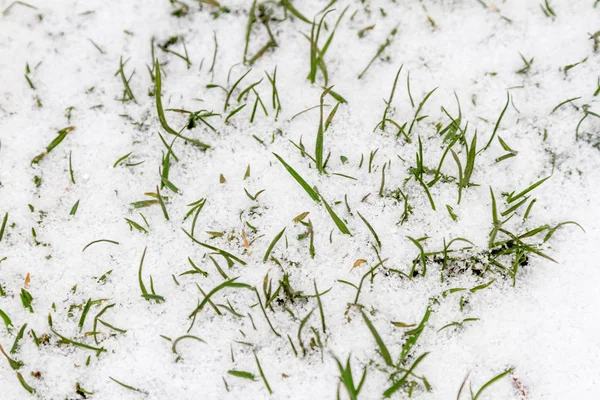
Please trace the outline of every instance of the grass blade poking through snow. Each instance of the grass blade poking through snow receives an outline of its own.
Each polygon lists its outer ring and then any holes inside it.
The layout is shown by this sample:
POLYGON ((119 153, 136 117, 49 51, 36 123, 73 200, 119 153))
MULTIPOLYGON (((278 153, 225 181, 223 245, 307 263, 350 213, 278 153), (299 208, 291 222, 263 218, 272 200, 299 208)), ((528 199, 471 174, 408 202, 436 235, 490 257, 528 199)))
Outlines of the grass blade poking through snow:
POLYGON ((294 7, 293 6, 289 0, 281 0, 281 5, 289 12, 297 18, 306 23, 311 24, 311 21, 303 15, 294 7))
POLYGON ((8 212, 6 212, 4 216, 2 224, 0 227, 0 242, 2 241, 7 223, 8 217, 8 212))
POLYGON ((321 195, 321 198, 326 209, 330 215, 336 225, 341 232, 352 236, 351 232, 349 230, 345 224, 337 215, 321 195))
MULTIPOLYGON (((426 259, 425 252, 422 246, 419 241, 409 236, 406 237, 419 249, 420 253, 420 259, 423 266, 423 276, 427 275, 426 274, 426 259)), ((416 261, 415 263, 414 261, 412 269, 409 275, 411 278, 415 276, 416 261)))
POLYGON ((164 297, 155 294, 152 282, 152 277, 150 276, 151 285, 151 289, 152 293, 148 292, 144 284, 142 274, 143 263, 145 258, 147 248, 146 246, 143 253, 138 271, 138 278, 140 289, 142 293, 142 297, 148 300, 153 300, 160 304, 161 301, 165 301, 164 297))
POLYGON ((194 310, 189 316, 191 319, 198 312, 203 309, 205 305, 209 302, 210 298, 216 293, 221 290, 228 287, 231 288, 237 288, 254 289, 251 285, 243 283, 235 282, 238 278, 238 277, 226 281, 220 284, 214 288, 207 294, 203 300, 194 310))
POLYGON ((499 117, 495 125, 492 135, 489 140, 488 143, 477 153, 480 153, 484 151, 490 146, 494 139, 501 122, 504 115, 508 107, 510 100, 510 94, 511 93, 507 92, 507 100, 505 105, 499 116, 499 117))
POLYGON ((386 106, 381 120, 375 128, 374 131, 376 130, 378 126, 381 126, 381 130, 385 132, 385 123, 388 119, 388 117, 387 116, 392 107, 392 103, 395 92, 398 79, 401 72, 403 68, 403 65, 401 65, 398 70, 393 84, 389 99, 386 101, 384 100, 386 106))
POLYGON ((284 233, 286 229, 285 227, 280 233, 278 233, 270 244, 266 251, 263 259, 263 263, 267 263, 265 262, 267 261, 269 256, 276 244, 280 239, 284 233))
POLYGON ((388 398, 397 391, 405 384, 408 377, 418 365, 429 353, 424 353, 415 360, 410 369, 406 370, 405 374, 396 382, 382 394, 386 398, 388 398))
POLYGON ((271 393, 272 395, 272 390, 267 380, 265 375, 258 358, 255 351, 253 353, 255 358, 260 375, 270 395, 271 393))
POLYGON ((173 353, 178 355, 178 359, 182 359, 181 358, 177 352, 177 345, 181 340, 186 339, 193 339, 202 343, 206 343, 204 340, 196 336, 190 335, 185 335, 180 337, 173 341, 172 346, 172 351, 173 353))
POLYGON ((164 201, 159 189, 158 184, 156 187, 156 194, 161 207, 163 213, 167 221, 169 220, 169 218, 164 201))
POLYGON ((490 185, 490 191, 492 206, 493 227, 489 235, 488 247, 491 248, 494 246, 496 236, 498 232, 502 225, 499 220, 498 216, 497 207, 495 196, 493 190, 490 185))
POLYGON ((324 173, 323 156, 324 127, 323 124, 323 112, 324 98, 331 90, 333 86, 324 90, 321 95, 320 100, 320 116, 318 130, 316 138, 315 151, 316 167, 320 174, 324 173))
POLYGON ((320 202, 320 197, 317 193, 300 175, 277 154, 273 152, 273 154, 281 163, 292 176, 304 189, 308 193, 311 198, 317 202, 320 202))
POLYGON ((61 344, 72 345, 76 347, 85 348, 83 349, 91 350, 96 352, 96 356, 99 356, 102 352, 106 352, 107 351, 103 347, 99 348, 88 345, 87 344, 74 341, 60 334, 53 329, 51 329, 52 333, 59 337, 61 339, 56 343, 61 344))
POLYGON ((338 357, 333 356, 338 366, 340 373, 340 379, 346 389, 351 400, 358 400, 358 395, 360 392, 365 381, 367 374, 367 365, 365 365, 362 376, 358 385, 359 386, 355 386, 351 368, 350 359, 349 355, 345 367, 343 367, 341 363, 337 358, 338 357))
POLYGON ((0 317, 3 321, 6 327, 8 333, 10 333, 11 330, 11 326, 13 326, 13 324, 9 316, 1 309, 0 310, 0 317))
POLYGON ((367 326, 371 332, 379 348, 382 357, 387 365, 393 367, 394 365, 393 360, 392 362, 391 356, 385 344, 374 326, 369 319, 365 313, 361 310, 362 316, 367 326))
POLYGON ((230 259, 234 260, 243 265, 246 265, 246 262, 237 257, 232 254, 225 251, 216 247, 201 242, 196 239, 189 233, 184 229, 182 227, 182 229, 190 239, 196 243, 204 247, 214 251, 218 253, 228 260, 229 261, 230 259))
POLYGON ((247 57, 252 27, 256 19, 255 15, 256 1, 257 0, 253 0, 248 15, 248 22, 246 28, 245 40, 245 44, 243 56, 243 62, 246 63, 247 61, 247 57))
POLYGON ((258 300, 258 304, 259 304, 264 316, 267 321, 270 328, 275 335, 279 337, 281 336, 275 329, 271 323, 271 322, 268 316, 264 307, 258 291, 254 286, 253 290, 255 291, 258 300))
POLYGON ((477 400, 484 390, 500 379, 509 374, 514 370, 511 368, 496 376, 484 384, 476 393, 472 398, 473 400, 477 400))
POLYGON ((402 348, 400 357, 399 364, 403 364, 412 348, 416 343, 421 334, 425 327, 425 325, 429 319, 431 313, 431 309, 432 308, 428 307, 421 321, 418 326, 414 329, 405 333, 408 337, 402 348))
POLYGON ((0 352, 4 355, 12 369, 14 370, 18 370, 19 369, 23 366, 23 362, 14 360, 5 352, 4 348, 0 345, 0 352))
POLYGON ((75 126, 70 126, 59 131, 57 137, 47 146, 45 152, 41 153, 32 159, 31 164, 37 164, 49 153, 56 147, 66 138, 67 134, 75 129, 75 126))
POLYGON ((381 243, 377 234, 374 229, 371 225, 360 213, 361 212, 357 212, 359 216, 365 224, 370 231, 374 237, 379 248, 381 248, 381 243))
POLYGON ((229 370, 228 373, 229 374, 233 376, 250 380, 254 381, 256 379, 255 375, 249 372, 245 371, 233 370, 229 370))
POLYGON ((548 176, 533 184, 526 189, 516 195, 513 194, 514 192, 508 195, 506 202, 509 204, 524 196, 528 193, 536 188, 542 184, 552 176, 548 176))
POLYGON ((417 122, 424 118, 425 117, 419 117, 420 112, 421 112, 423 107, 430 97, 438 88, 436 87, 428 93, 427 94, 423 99, 419 105, 415 113, 412 121, 409 127, 409 129, 407 135, 409 138, 413 129, 415 122, 417 122))
POLYGON ((229 100, 234 91, 239 84, 251 71, 251 69, 250 69, 240 77, 232 86, 227 93, 227 95, 225 100, 224 107, 223 111, 226 111, 229 105, 229 100))
POLYGON ((194 145, 203 149, 207 149, 211 146, 195 139, 185 137, 181 135, 176 131, 169 126, 166 120, 162 103, 162 89, 161 72, 160 65, 158 59, 156 59, 155 66, 156 73, 155 82, 156 88, 155 93, 157 113, 161 125, 166 132, 182 139, 194 145))
POLYGON ((121 244, 120 243, 112 240, 104 239, 100 239, 91 242, 84 247, 82 251, 83 252, 90 246, 96 243, 105 242, 111 243, 117 245, 121 244))
POLYGON ((317 287, 316 280, 313 280, 314 287, 315 291, 315 296, 317 299, 318 306, 321 319, 322 331, 326 334, 326 330, 325 317, 321 300, 321 295, 324 293, 319 293, 317 287))
POLYGON ((108 378, 110 379, 119 385, 127 389, 141 393, 147 393, 143 391, 134 387, 130 386, 115 379, 111 377, 108 378))
POLYGON ((397 27, 394 27, 386 39, 386 40, 378 49, 376 53, 362 72, 359 74, 358 79, 362 79, 363 77, 376 59, 382 54, 388 46, 390 46, 394 37, 397 33, 397 27))
POLYGON ((28 385, 24 379, 21 373, 17 373, 17 377, 20 383, 25 390, 31 394, 32 394, 36 393, 35 389, 28 385))

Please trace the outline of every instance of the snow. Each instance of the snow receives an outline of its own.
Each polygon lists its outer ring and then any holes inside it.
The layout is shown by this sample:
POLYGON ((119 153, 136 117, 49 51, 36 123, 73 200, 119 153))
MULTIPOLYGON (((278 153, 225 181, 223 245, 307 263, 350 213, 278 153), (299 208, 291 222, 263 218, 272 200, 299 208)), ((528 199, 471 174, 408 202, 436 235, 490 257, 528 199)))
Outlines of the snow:
MULTIPOLYGON (((333 355, 344 362, 350 354, 355 383, 366 365, 369 371, 359 399, 378 399, 393 382, 375 341, 353 301, 357 290, 339 280, 355 283, 378 262, 373 235, 358 216, 359 211, 378 233, 384 266, 364 282, 359 301, 397 363, 408 329, 392 326, 391 321, 419 324, 430 301, 432 313, 405 366, 425 352, 429 353, 415 369, 417 377, 425 376, 433 390, 416 385, 413 399, 455 399, 465 376, 470 375, 461 398, 510 367, 515 371, 486 389, 479 399, 593 399, 600 391, 598 303, 600 212, 598 207, 600 119, 590 114, 575 131, 586 110, 598 113, 600 57, 589 37, 600 29, 600 5, 592 0, 549 1, 557 17, 546 17, 536 1, 463 1, 337 1, 320 42, 321 47, 343 8, 349 6, 325 57, 330 85, 349 102, 341 104, 324 138, 325 156, 331 152, 326 176, 290 142, 303 143, 312 157, 319 119, 319 109, 292 116, 318 104, 324 84, 320 70, 316 85, 307 81, 310 25, 295 18, 271 25, 279 46, 259 59, 237 89, 224 113, 225 92, 205 85, 213 83, 228 88, 250 68, 242 64, 250 1, 221 1, 231 12, 212 18, 212 5, 186 0, 190 13, 178 19, 170 13, 181 6, 165 1, 53 1, 14 6, 0 18, 0 221, 8 212, 8 222, 0 247, 0 284, 6 293, 0 307, 14 322, 10 333, 0 322, 0 343, 8 353, 22 324, 28 324, 17 352, 9 356, 24 363, 19 371, 41 399, 83 398, 75 392, 77 382, 96 399, 233 398, 316 399, 335 398, 340 376, 333 355), (529 194, 537 201, 523 224, 524 205, 505 227, 519 234, 541 225, 575 220, 584 228, 565 224, 540 249, 559 263, 532 255, 515 282, 500 275, 456 274, 441 284, 438 264, 428 257, 428 274, 408 280, 392 269, 408 274, 420 250, 406 237, 421 238, 426 252, 442 250, 444 242, 460 236, 473 242, 477 251, 486 251, 492 223, 490 185, 502 212, 506 207, 502 193, 519 192, 550 174, 551 178, 529 194), (208 119, 217 132, 202 126, 181 133, 212 145, 206 152, 177 139, 169 177, 182 194, 163 188, 169 221, 158 205, 134 210, 131 202, 153 199, 143 194, 156 191, 164 146, 157 133, 172 141, 159 122, 148 67, 152 67, 151 40, 160 45, 174 35, 183 35, 192 66, 154 46, 161 65, 164 109, 211 110, 224 115, 208 119), (457 95, 469 143, 476 130, 478 151, 488 142, 510 91, 511 101, 496 133, 519 154, 498 164, 495 160, 506 153, 496 138, 477 158, 471 181, 480 185, 465 188, 457 205, 457 184, 438 182, 429 189, 437 209, 433 211, 422 187, 409 178, 421 136, 425 166, 435 169, 445 149, 434 125, 458 116, 457 95), (212 255, 229 277, 256 287, 264 304, 263 281, 267 272, 275 290, 286 271, 292 288, 314 296, 314 281, 322 294, 326 333, 314 297, 286 302, 296 319, 275 302, 267 314, 279 337, 271 330, 252 290, 228 287, 212 296, 213 303, 231 305, 243 318, 223 310, 220 317, 209 305, 199 312, 189 333, 190 315, 206 293, 224 281, 208 256, 211 252, 188 239, 192 217, 182 222, 192 202, 207 198, 196 225, 195 238, 244 259, 229 269, 223 257, 212 255), (424 106, 408 144, 391 129, 373 131, 382 116, 399 65, 402 69, 392 104, 391 119, 409 125, 423 96, 438 87, 424 106), (323 206, 313 201, 271 153, 277 153, 322 194, 353 234, 342 235, 323 206), (101 353, 58 343, 47 322, 50 313, 56 333, 94 347, 93 318, 107 304, 115 304, 100 319, 128 332, 121 334, 99 324, 101 353), (254 123, 249 122, 254 100, 224 125, 240 91, 264 77, 257 87, 269 115, 258 109, 254 123), (405 202, 378 195, 385 163, 385 194, 401 186, 414 210, 405 224, 398 224, 405 202), (137 274, 144 248, 143 280, 149 291, 151 274, 156 292, 167 300, 159 304, 142 298, 137 274), (310 258, 308 240, 297 239, 307 228, 292 220, 306 210, 314 228, 315 258, 310 258), (275 121, 268 78, 276 66, 282 112, 275 121), (68 125, 76 128, 36 166, 30 162, 68 125), (136 102, 121 102, 123 83, 116 73, 122 56, 125 68, 136 102), (390 45, 359 81, 357 77, 395 26, 399 29, 390 45), (92 306, 81 332, 78 325, 82 309, 68 310, 89 300, 106 299, 101 306, 92 306), (33 313, 23 307, 19 295, 29 273, 33 313), (270 254, 282 263, 263 259, 267 247, 284 227, 287 231, 270 254), (308 352, 303 358, 297 338, 300 320, 314 309, 301 334, 308 352), (475 292, 440 293, 451 288, 472 288, 493 280, 493 285, 475 292), (325 349, 310 350, 311 326, 319 333, 325 349), (37 348, 29 330, 50 335, 50 343, 37 348), (178 275, 190 269, 188 257, 210 275, 178 275), (273 392, 270 396, 260 377, 253 352, 257 355, 273 392), (187 334, 202 338, 206 343, 188 339, 177 343, 178 361, 170 341, 187 334), (255 382, 228 374, 229 369, 253 372, 255 382), (148 228, 147 235, 127 227, 126 217, 148 228), (209 72, 214 50, 213 31, 219 42, 213 77, 209 72), (466 318, 479 318, 456 328, 438 329, 466 318), (520 55, 533 62, 527 74, 515 73, 524 66, 520 55), (117 385, 110 377, 148 393, 144 395, 117 385), (406 84, 408 70, 415 107, 411 106, 406 84), (113 169, 115 161, 131 151, 130 159, 113 169), (119 245, 102 242, 81 249, 98 238, 116 241, 119 245), (450 204, 460 219, 453 221, 445 207, 450 204), (357 32, 373 23, 375 27, 359 39, 357 32), (550 113, 562 100, 580 98, 550 113), (368 170, 369 154, 376 150, 371 174, 368 170), (69 155, 72 159, 75 183, 70 180, 69 155), (255 202, 243 190, 253 194, 264 189, 255 202), (587 60, 566 72, 565 65, 587 60), (301 354, 295 357, 288 334, 301 354), (207 231, 226 233, 214 240, 207 231), (79 199, 76 215, 68 214, 79 199), (242 230, 251 244, 245 248, 242 230), (368 261, 352 268, 358 258, 368 261), (74 107, 68 121, 65 109, 74 107), (245 221, 259 229, 254 234, 245 221), (97 279, 112 269, 105 281, 97 279)), ((0 360, 0 392, 3 399, 29 398, 7 361, 0 360)), ((265 28, 257 24, 252 32, 248 54, 253 55, 269 40, 265 28)), ((292 2, 309 19, 329 2, 309 0, 292 2)), ((165 112, 170 126, 178 130, 188 122, 185 114, 165 112)), ((441 172, 457 177, 456 163, 448 153, 441 172)), ((465 148, 458 143, 454 149, 465 167, 465 148)), ((325 118, 337 102, 327 95, 325 118)), ((183 53, 181 40, 169 49, 183 53)), ((274 2, 270 4, 280 16, 284 10, 274 2)), ((409 397, 404 387, 394 398, 409 397)), ((2 11, 13 2, 0 0, 2 11)), ((545 231, 532 241, 542 243, 545 231)))

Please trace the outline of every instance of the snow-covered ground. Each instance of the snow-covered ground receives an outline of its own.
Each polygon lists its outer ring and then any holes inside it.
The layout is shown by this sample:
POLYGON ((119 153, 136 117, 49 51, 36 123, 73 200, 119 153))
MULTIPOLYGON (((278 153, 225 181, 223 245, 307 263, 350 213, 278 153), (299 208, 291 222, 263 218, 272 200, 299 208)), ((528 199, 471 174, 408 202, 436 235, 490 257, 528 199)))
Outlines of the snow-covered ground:
POLYGON ((600 3, 593 0, 526 0, 293 1, 189 0, 0 2, 0 88, 0 346, 0 398, 5 399, 200 399, 322 399, 357 398, 457 399, 489 399, 594 399, 600 397, 600 324, 598 320, 600 269, 600 3), (353 382, 338 367, 336 357, 344 368, 349 357, 353 382))

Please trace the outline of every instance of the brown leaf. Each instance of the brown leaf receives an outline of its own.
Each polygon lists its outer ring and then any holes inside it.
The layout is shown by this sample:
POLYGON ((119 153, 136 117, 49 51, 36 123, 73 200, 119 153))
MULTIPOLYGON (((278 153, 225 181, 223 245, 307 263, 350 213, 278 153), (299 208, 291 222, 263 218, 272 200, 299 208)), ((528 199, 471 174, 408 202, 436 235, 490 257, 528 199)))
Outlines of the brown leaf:
POLYGON ((364 263, 366 263, 366 260, 364 259, 357 259, 354 263, 351 269, 351 270, 359 266, 364 263))
POLYGON ((242 229, 242 237, 245 248, 249 248, 250 246, 248 242, 246 236, 245 231, 246 230, 242 229))

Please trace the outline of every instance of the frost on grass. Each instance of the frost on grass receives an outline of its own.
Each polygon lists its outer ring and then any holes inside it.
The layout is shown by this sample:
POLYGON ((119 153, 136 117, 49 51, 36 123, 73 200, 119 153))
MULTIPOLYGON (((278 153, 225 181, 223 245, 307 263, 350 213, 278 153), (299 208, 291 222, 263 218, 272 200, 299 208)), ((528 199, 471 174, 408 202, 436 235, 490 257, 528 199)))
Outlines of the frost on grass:
POLYGON ((585 321, 593 316, 600 215, 595 191, 600 183, 599 34, 598 1, 491 2, 295 1, 153 1, 149 2, 1 3, 0 48, 3 55, 0 100, 0 320, 0 390, 6 399, 39 398, 322 398, 589 398, 600 389, 595 379, 598 324, 585 321))

